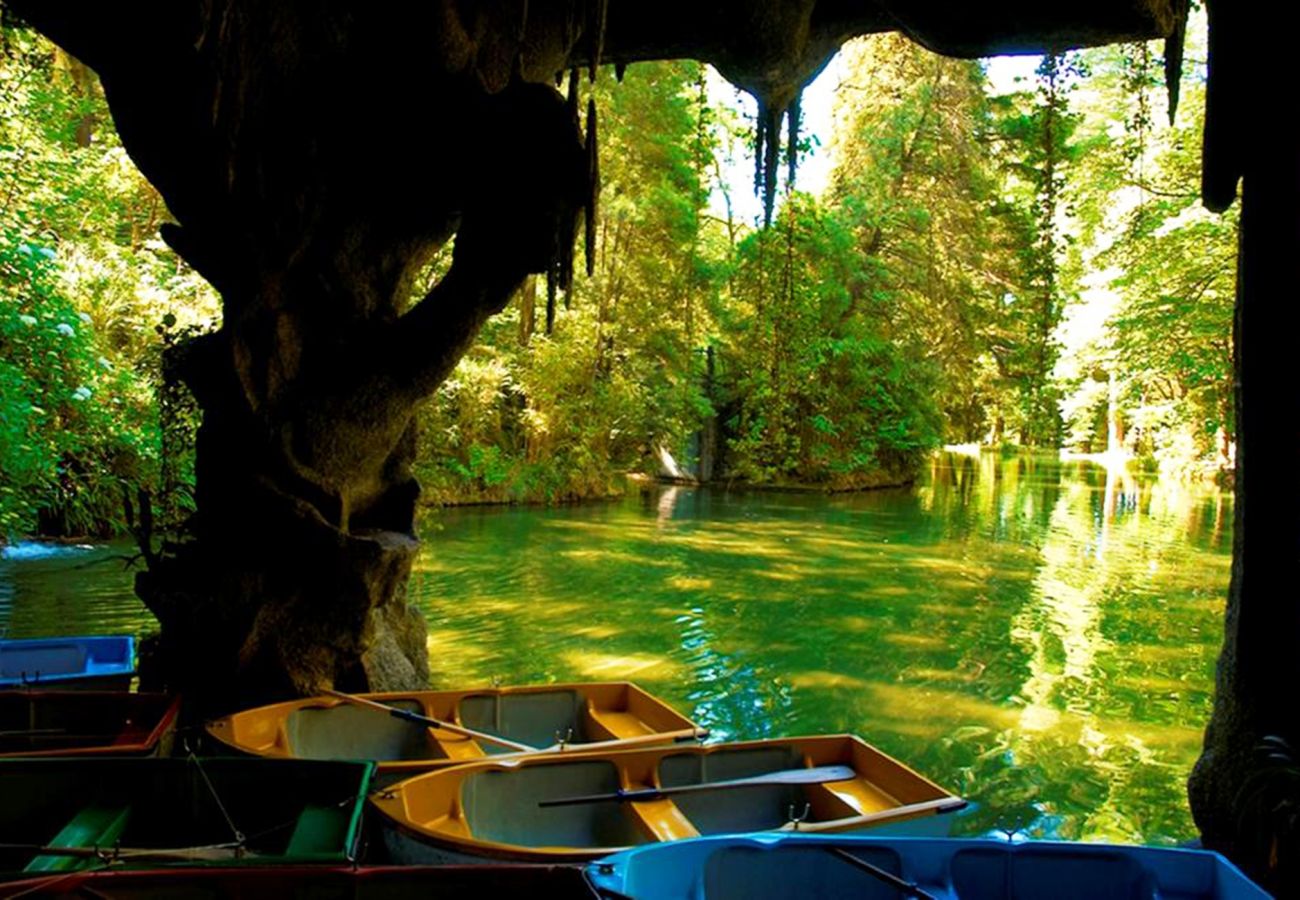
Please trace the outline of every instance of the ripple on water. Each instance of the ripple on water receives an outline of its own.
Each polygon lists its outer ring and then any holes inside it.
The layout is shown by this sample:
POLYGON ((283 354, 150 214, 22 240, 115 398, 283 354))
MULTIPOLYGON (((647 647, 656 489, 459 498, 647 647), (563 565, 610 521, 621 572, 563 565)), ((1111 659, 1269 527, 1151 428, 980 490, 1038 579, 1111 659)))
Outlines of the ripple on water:
POLYGON ((434 621, 466 640, 464 676, 558 680, 600 676, 646 678, 648 686, 710 728, 717 738, 752 738, 797 733, 853 731, 977 802, 961 830, 1170 843, 1193 835, 1183 788, 1209 708, 1221 602, 1227 582, 1230 517, 1220 496, 1173 489, 1080 465, 986 455, 959 466, 941 458, 917 489, 832 497, 684 490, 587 508, 443 511, 426 553, 434 589, 412 591, 434 621), (506 622, 449 598, 490 596, 506 622))
MULTIPOLYGON (((1045 459, 987 455, 961 460, 940 457, 915 489, 830 497, 679 490, 670 499, 636 492, 621 502, 574 507, 452 510, 431 515, 408 593, 428 617, 430 663, 436 685, 530 682, 633 677, 711 729, 717 739, 853 731, 976 803, 959 825, 966 834, 1000 830, 1033 836, 1173 842, 1193 836, 1184 787, 1209 710, 1230 558, 1231 499, 1045 459)), ((142 632, 157 626, 133 594, 127 543, 85 549, 26 550, 0 558, 0 629, 15 637, 76 633, 142 632)))

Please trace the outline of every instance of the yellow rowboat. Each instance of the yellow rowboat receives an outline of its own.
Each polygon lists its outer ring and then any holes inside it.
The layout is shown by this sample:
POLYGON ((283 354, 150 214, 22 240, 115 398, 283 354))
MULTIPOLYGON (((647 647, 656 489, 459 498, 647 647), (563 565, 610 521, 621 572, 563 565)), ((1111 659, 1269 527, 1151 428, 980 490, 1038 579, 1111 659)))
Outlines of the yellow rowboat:
POLYGON ((266 757, 318 759, 367 759, 377 761, 376 784, 381 785, 421 772, 514 751, 575 752, 585 749, 655 745, 702 737, 707 733, 656 697, 629 683, 612 682, 486 688, 482 689, 338 695, 283 702, 241 712, 207 723, 207 733, 229 746, 248 754, 266 757), (438 720, 453 726, 450 730, 403 718, 410 715, 438 720), (488 740, 488 735, 504 739, 500 744, 488 740))
POLYGON ((371 795, 391 860, 400 863, 449 863, 482 862, 554 863, 590 861, 631 846, 717 834, 777 830, 823 833, 886 827, 890 833, 946 834, 950 817, 941 814, 963 807, 965 802, 855 736, 837 735, 706 745, 684 745, 619 751, 492 759, 432 772, 394 784, 371 795))

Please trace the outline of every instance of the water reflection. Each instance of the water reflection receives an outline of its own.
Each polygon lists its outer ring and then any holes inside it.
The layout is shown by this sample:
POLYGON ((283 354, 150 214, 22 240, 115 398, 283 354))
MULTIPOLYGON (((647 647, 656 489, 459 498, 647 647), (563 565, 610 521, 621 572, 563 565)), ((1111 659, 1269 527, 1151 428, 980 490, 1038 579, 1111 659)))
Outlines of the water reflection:
POLYGON ((142 633, 157 626, 153 618, 133 594, 133 570, 126 568, 132 552, 130 544, 98 545, 73 545, 26 542, 5 548, 10 551, 0 556, 0 635, 17 638, 75 633, 84 634, 142 633))
MULTIPOLYGON (((428 616, 430 661, 435 684, 634 678, 710 727, 717 738, 854 731, 978 803, 961 825, 967 832, 1016 831, 1032 835, 1173 842, 1192 836, 1183 788, 1207 716, 1229 566, 1231 499, 1218 493, 1163 484, 1085 462, 987 454, 937 457, 916 489, 831 497, 673 489, 632 492, 622 503, 547 509, 460 509, 431 514, 409 592, 428 616)), ((118 563, 71 571, 69 561, 0 561, 0 622, 16 635, 144 629, 149 622, 118 563)))
POLYGON ((475 648, 454 669, 459 676, 521 678, 636 677, 727 738, 814 731, 855 731, 978 801, 964 830, 1172 842, 1192 835, 1182 788, 1205 722, 1228 568, 1229 498, 1134 477, 1124 471, 1042 457, 985 455, 938 457, 917 489, 835 497, 674 489, 609 506, 560 510, 448 511, 438 518, 441 530, 422 565, 416 588, 435 624, 475 648), (529 624, 523 642, 498 638, 502 603, 529 624))

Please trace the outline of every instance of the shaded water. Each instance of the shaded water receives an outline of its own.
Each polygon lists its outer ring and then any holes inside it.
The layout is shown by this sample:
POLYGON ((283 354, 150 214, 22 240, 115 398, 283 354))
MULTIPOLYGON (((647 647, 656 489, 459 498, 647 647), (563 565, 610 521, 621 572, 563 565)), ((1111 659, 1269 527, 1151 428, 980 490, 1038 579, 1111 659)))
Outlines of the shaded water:
MULTIPOLYGON (((958 825, 963 832, 1015 831, 1033 836, 1171 843, 1194 835, 1183 789, 1207 717, 1230 562, 1231 499, 1221 494, 1130 478, 1088 463, 941 454, 916 489, 832 497, 656 488, 614 504, 546 509, 455 508, 426 517, 426 546, 410 588, 429 618, 431 663, 435 685, 612 678, 637 680, 712 729, 716 739, 820 732, 853 731, 977 803, 958 825)), ((13 636, 143 629, 150 621, 130 595, 130 577, 102 549, 52 560, 0 560, 0 623, 13 636)))

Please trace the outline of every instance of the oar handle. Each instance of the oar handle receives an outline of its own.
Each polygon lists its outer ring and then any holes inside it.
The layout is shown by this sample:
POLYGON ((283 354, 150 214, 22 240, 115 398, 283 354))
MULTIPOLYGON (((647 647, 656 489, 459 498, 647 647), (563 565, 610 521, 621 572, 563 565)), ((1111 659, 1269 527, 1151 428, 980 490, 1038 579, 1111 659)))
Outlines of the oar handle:
POLYGON ((621 738, 614 738, 589 742, 574 742, 561 745, 557 744, 544 748, 539 752, 586 752, 600 750, 618 750, 643 745, 664 745, 685 740, 697 740, 702 741, 708 737, 709 731, 706 727, 665 732, 655 732, 621 738))
MULTIPOLYGON (((953 796, 947 796, 885 809, 853 818, 853 829, 859 829, 874 825, 912 817, 931 812, 937 814, 952 812, 966 807, 969 803, 965 799, 953 796)), ((804 823, 799 825, 787 824, 776 830, 787 831, 794 830, 816 832, 817 822, 810 825, 804 823)))
POLYGON ((479 741, 505 747, 518 752, 528 753, 535 752, 537 748, 524 744, 420 714, 394 707, 352 694, 327 689, 322 692, 329 696, 360 706, 384 712, 395 717, 434 728, 443 730, 479 741))

